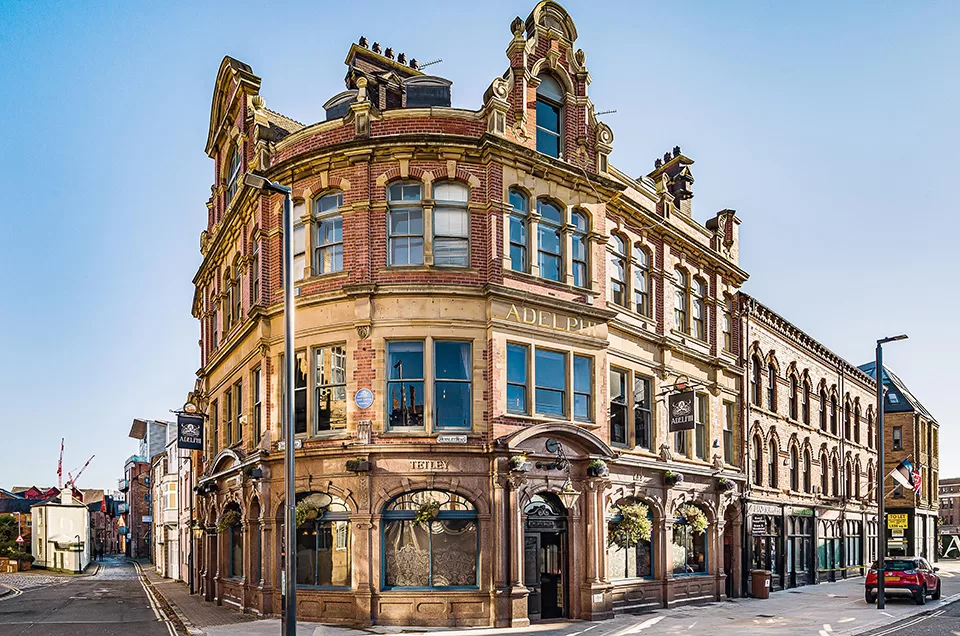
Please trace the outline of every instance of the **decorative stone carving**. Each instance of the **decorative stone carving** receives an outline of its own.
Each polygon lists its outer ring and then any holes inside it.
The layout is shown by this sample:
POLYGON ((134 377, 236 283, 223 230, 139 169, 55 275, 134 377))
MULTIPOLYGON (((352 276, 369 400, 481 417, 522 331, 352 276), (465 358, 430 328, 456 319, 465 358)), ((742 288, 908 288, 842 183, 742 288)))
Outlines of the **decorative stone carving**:
POLYGON ((524 22, 519 16, 515 17, 510 26, 511 32, 515 37, 521 37, 523 33, 524 27, 524 22))
POLYGON ((356 328, 359 339, 364 340, 368 339, 370 335, 371 331, 371 325, 358 325, 356 328))
POLYGON ((671 451, 669 445, 663 443, 660 447, 660 456, 661 460, 666 462, 673 460, 673 456, 671 451))

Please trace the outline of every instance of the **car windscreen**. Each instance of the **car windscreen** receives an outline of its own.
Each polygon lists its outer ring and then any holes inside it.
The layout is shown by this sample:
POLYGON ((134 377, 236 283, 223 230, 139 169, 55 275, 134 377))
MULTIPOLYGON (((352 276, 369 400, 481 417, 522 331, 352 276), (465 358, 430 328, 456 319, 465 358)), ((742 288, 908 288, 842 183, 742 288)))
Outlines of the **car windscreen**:
POLYGON ((889 559, 885 561, 885 570, 889 572, 893 572, 911 570, 915 570, 919 568, 915 561, 898 559, 889 559))

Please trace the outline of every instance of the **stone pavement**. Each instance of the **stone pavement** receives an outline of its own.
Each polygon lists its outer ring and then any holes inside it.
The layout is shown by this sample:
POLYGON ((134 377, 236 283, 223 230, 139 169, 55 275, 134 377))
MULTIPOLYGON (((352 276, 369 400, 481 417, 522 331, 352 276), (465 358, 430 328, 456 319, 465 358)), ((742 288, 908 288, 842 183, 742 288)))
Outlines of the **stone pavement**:
MULTIPOLYGON (((187 583, 159 577, 151 563, 142 564, 142 573, 153 588, 156 594, 170 605, 188 632, 192 634, 208 633, 208 627, 229 626, 256 621, 256 616, 240 613, 235 609, 204 601, 202 595, 190 595, 187 583)), ((278 632, 265 632, 273 635, 278 632)), ((224 633, 235 633, 229 630, 224 633)))
MULTIPOLYGON (((391 627, 377 626, 357 628, 339 627, 302 622, 298 624, 297 636, 361 636, 365 634, 429 634, 433 636, 482 636, 528 634, 543 636, 573 636, 587 632, 592 636, 627 636, 651 634, 696 634, 706 632, 713 636, 835 636, 850 636, 888 625, 905 618, 936 610, 949 603, 960 600, 960 561, 943 561, 937 564, 943 579, 943 599, 920 606, 907 599, 888 599, 884 611, 863 601, 863 577, 773 593, 767 600, 749 598, 673 608, 635 615, 620 615, 608 622, 564 621, 541 623, 522 629, 391 627)), ((194 610, 197 620, 192 622, 207 636, 275 636, 280 633, 280 621, 276 619, 246 621, 236 612, 187 595, 182 584, 174 584, 191 607, 199 603, 215 616, 207 623, 198 609, 194 610), (227 624, 225 614, 232 615, 234 622, 227 624)))

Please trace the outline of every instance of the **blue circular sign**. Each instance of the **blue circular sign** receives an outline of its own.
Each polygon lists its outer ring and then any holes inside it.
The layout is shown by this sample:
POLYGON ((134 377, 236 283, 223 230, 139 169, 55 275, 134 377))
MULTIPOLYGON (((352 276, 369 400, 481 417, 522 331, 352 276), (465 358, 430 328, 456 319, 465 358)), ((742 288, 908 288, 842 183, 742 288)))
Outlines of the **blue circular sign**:
POLYGON ((355 396, 355 401, 358 407, 362 409, 367 409, 374 403, 374 396, 371 390, 367 388, 363 388, 358 390, 355 396))

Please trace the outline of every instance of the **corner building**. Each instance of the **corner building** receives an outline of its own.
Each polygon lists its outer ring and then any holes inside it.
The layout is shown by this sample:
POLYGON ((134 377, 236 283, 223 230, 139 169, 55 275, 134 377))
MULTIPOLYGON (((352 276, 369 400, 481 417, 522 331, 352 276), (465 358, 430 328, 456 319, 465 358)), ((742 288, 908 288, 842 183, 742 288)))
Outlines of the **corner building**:
POLYGON ((743 360, 739 289, 748 275, 738 267, 738 217, 723 209, 702 225, 692 218, 693 161, 677 147, 656 160, 651 173, 633 178, 609 164, 614 132, 597 118, 587 92, 591 80, 573 21, 559 4, 540 1, 528 18, 511 23, 506 72, 492 81, 478 110, 450 108, 451 81, 423 73, 415 60, 363 38, 347 52, 346 90, 325 103, 325 121, 304 125, 268 109, 251 67, 225 57, 215 84, 206 150, 216 166, 192 311, 201 323, 201 366, 193 398, 208 416, 197 509, 196 578, 206 599, 261 614, 280 614, 282 555, 298 559, 298 615, 306 620, 385 624, 520 626, 552 617, 591 619, 739 593, 743 572, 743 360), (242 176, 254 170, 293 188, 296 376, 288 388, 282 380, 281 199, 244 187, 242 176), (281 546, 283 505, 281 407, 286 390, 295 392, 297 546, 281 546), (606 546, 624 506, 643 503, 652 527, 649 540, 628 549, 606 546), (681 386, 695 393, 693 429, 670 432, 666 396, 681 386))

